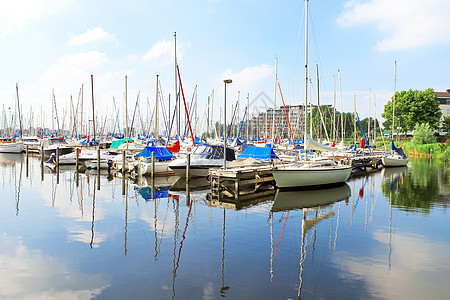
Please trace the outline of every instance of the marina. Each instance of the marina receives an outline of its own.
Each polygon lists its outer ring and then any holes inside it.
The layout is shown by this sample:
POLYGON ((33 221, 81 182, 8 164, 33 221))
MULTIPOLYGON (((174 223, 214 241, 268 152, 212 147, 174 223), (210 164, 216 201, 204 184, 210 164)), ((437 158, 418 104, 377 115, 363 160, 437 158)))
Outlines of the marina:
POLYGON ((275 188, 243 194, 238 197, 211 198, 211 185, 205 178, 145 177, 115 176, 106 170, 77 172, 74 166, 62 166, 54 171, 41 162, 39 156, 1 154, 0 168, 2 199, 0 203, 2 236, 2 280, 0 298, 84 298, 107 299, 140 298, 174 299, 201 298, 216 299, 221 297, 262 299, 323 298, 377 298, 442 299, 450 292, 444 281, 450 275, 448 251, 450 244, 446 215, 450 204, 448 167, 441 160, 411 159, 409 167, 385 168, 351 177, 345 184, 327 189, 299 190, 279 190, 275 188))

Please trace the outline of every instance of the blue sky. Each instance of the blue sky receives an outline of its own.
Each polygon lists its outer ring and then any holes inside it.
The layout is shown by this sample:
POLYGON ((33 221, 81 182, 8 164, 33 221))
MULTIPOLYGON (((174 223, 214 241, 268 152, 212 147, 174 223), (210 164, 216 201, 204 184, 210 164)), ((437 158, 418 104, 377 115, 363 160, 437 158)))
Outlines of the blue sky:
MULTIPOLYGON (((156 74, 160 75, 162 91, 167 106, 168 93, 174 94, 173 33, 177 32, 178 59, 186 98, 191 99, 195 85, 198 85, 199 119, 203 118, 208 94, 215 93, 215 119, 223 102, 223 79, 230 78, 234 81, 227 88, 228 112, 240 92, 242 101, 248 93, 256 107, 263 107, 257 97, 262 92, 273 99, 274 89, 275 57, 278 57, 278 76, 286 103, 292 104, 303 103, 304 78, 304 0, 270 1, 242 0, 143 1, 25 0, 11 1, 1 1, 0 20, 0 100, 6 109, 15 105, 15 84, 19 83, 19 96, 26 118, 32 106, 36 121, 41 110, 47 115, 51 113, 52 93, 54 89, 60 116, 66 111, 71 97, 76 103, 82 83, 84 86, 85 109, 91 114, 90 74, 94 74, 94 96, 98 115, 112 114, 113 97, 123 113, 125 75, 128 75, 128 94, 130 115, 139 90, 143 108, 147 98, 154 104, 156 74)), ((366 117, 369 111, 368 90, 372 89, 371 99, 376 99, 377 115, 381 114, 384 105, 392 95, 394 87, 394 61, 397 61, 397 90, 434 88, 438 92, 450 87, 447 74, 450 67, 450 38, 448 34, 450 3, 445 0, 416 1, 398 0, 365 0, 329 1, 309 0, 309 61, 311 77, 316 78, 316 63, 319 67, 321 103, 333 104, 333 74, 336 78, 338 108, 340 111, 337 70, 340 69, 344 111, 353 111, 353 95, 356 94, 357 110, 361 117, 366 117)), ((276 103, 281 104, 279 92, 276 103)), ((375 108, 372 100, 371 115, 375 108)))

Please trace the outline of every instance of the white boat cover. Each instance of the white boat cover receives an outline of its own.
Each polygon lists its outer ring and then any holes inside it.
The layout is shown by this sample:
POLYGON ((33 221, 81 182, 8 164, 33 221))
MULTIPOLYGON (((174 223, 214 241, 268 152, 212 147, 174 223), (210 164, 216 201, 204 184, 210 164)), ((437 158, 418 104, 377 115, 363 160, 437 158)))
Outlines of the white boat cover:
POLYGON ((334 151, 339 150, 335 147, 332 147, 324 145, 315 141, 307 134, 306 135, 304 148, 309 150, 328 151, 334 151))

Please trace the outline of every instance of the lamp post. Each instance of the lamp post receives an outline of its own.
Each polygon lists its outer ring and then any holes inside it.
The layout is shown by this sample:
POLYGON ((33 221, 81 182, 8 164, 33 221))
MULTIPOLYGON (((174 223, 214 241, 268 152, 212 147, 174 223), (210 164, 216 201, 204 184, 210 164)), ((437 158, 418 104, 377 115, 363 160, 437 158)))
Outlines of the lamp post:
POLYGON ((226 88, 227 84, 233 83, 231 79, 225 79, 224 82, 224 149, 223 153, 224 159, 224 170, 226 170, 226 148, 227 140, 226 115, 226 88))

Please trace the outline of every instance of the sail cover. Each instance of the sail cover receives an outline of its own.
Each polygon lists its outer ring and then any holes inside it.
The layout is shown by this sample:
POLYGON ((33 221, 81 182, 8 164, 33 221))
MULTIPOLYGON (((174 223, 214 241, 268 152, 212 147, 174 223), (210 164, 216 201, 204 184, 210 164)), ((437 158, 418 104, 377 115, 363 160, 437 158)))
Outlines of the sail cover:
POLYGON ((305 140, 305 149, 311 150, 326 151, 335 151, 337 150, 336 147, 332 147, 325 145, 322 144, 315 141, 307 134, 305 140))

